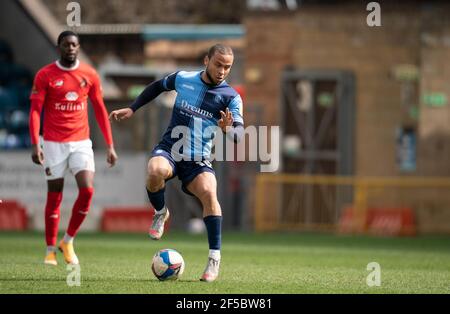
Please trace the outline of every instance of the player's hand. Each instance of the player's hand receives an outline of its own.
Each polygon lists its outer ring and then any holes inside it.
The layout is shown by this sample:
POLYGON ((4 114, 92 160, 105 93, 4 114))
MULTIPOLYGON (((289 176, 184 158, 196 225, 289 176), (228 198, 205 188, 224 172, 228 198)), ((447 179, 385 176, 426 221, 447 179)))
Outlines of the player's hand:
POLYGON ((224 132, 228 131, 226 129, 227 126, 232 126, 234 121, 234 120, 231 113, 227 107, 225 112, 221 111, 220 110, 221 118, 222 119, 218 120, 218 125, 222 130, 224 132))
POLYGON ((44 156, 42 148, 38 144, 34 144, 33 146, 32 144, 32 160, 35 164, 42 165, 43 165, 44 160, 44 156))
POLYGON ((116 120, 114 121, 119 121, 123 120, 128 119, 132 116, 134 112, 133 111, 131 108, 125 108, 123 109, 115 110, 110 113, 109 118, 111 121, 116 120))
POLYGON ((115 164, 118 158, 117 154, 113 146, 109 146, 107 152, 107 162, 109 165, 109 167, 113 167, 115 164))

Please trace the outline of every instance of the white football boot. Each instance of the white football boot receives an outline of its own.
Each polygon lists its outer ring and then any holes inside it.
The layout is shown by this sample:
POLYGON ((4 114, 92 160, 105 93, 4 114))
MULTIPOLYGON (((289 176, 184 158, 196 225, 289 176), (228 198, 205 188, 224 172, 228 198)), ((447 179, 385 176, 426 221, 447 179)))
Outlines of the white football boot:
POLYGON ((149 236, 154 240, 159 240, 162 236, 164 232, 164 226, 165 222, 169 219, 170 213, 169 215, 169 211, 166 206, 166 210, 165 213, 157 214, 155 210, 155 215, 154 215, 152 224, 149 230, 149 236))
POLYGON ((209 256, 207 265, 203 274, 201 278, 200 279, 201 281, 210 282, 216 280, 219 274, 220 260, 220 259, 217 260, 209 256))

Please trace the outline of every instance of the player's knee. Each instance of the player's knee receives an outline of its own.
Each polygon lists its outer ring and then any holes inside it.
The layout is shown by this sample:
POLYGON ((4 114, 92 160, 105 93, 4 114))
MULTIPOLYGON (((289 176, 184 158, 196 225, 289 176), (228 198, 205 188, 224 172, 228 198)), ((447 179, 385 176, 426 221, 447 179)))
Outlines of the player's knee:
POLYGON ((149 165, 148 169, 148 173, 149 177, 151 180, 166 179, 170 174, 170 170, 165 168, 158 165, 149 165))
POLYGON ((79 191, 78 202, 79 202, 81 207, 86 208, 86 210, 88 210, 90 206, 90 204, 94 194, 94 188, 80 188, 79 191))
POLYGON ((197 193, 200 200, 203 204, 211 204, 217 200, 217 198, 216 191, 210 187, 208 186, 203 186, 198 189, 198 193, 197 193))

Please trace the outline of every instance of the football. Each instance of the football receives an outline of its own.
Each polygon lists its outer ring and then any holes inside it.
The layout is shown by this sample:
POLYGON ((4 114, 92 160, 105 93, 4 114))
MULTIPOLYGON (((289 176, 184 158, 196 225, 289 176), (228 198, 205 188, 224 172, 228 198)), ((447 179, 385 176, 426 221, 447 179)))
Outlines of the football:
POLYGON ((152 271, 155 276, 161 281, 170 280, 177 280, 183 273, 185 265, 183 258, 180 253, 175 250, 171 249, 164 249, 157 252, 154 256, 152 260, 152 271))

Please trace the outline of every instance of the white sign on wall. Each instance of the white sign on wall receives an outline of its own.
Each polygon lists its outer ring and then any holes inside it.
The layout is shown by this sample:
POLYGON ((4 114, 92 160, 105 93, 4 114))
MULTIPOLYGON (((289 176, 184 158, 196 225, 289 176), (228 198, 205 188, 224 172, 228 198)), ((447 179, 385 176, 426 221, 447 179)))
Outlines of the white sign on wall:
MULTIPOLYGON (((85 230, 96 230, 103 208, 121 206, 146 206, 150 207, 145 190, 146 171, 148 158, 145 153, 127 154, 120 154, 118 162, 113 168, 108 168, 106 161, 106 155, 104 151, 96 151, 95 155, 96 171, 94 183, 95 192, 90 212, 82 227, 85 230)), ((33 228, 44 229, 44 213, 47 191, 47 185, 42 167, 32 163, 30 152, 1 152, 0 157, 0 199, 15 199, 25 205, 30 216, 33 228)), ((61 216, 60 230, 65 230, 70 216, 73 204, 78 194, 78 190, 73 175, 67 172, 65 178, 61 216)))

